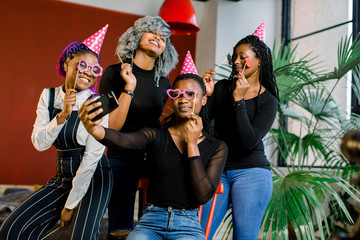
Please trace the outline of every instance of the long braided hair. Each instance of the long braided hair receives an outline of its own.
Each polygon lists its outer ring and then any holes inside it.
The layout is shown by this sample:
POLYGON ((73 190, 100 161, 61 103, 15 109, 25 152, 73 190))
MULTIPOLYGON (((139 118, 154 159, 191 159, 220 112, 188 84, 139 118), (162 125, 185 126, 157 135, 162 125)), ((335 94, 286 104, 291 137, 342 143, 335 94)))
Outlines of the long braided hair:
MULTIPOLYGON (((235 56, 235 51, 238 46, 242 44, 249 44, 252 50, 254 51, 255 55, 261 62, 259 78, 260 84, 260 88, 258 94, 259 97, 261 90, 261 86, 264 86, 279 102, 279 97, 278 88, 276 83, 276 79, 274 75, 273 69, 272 56, 270 48, 261 40, 257 36, 249 35, 242 39, 234 46, 233 51, 233 56, 235 56)), ((231 84, 230 91, 232 94, 235 89, 236 83, 237 78, 233 77, 236 75, 235 70, 234 57, 231 62, 232 66, 232 72, 228 79, 232 81, 231 84)), ((258 110, 259 112, 259 100, 257 100, 258 110)))
MULTIPOLYGON (((202 90, 201 98, 202 97, 206 95, 206 87, 202 78, 199 76, 195 74, 189 73, 185 73, 187 74, 182 74, 176 77, 175 81, 174 81, 172 86, 173 88, 176 84, 176 83, 182 80, 189 79, 191 79, 197 82, 200 86, 202 90)), ((202 118, 203 128, 203 132, 205 136, 207 136, 211 133, 212 129, 211 121, 210 120, 208 116, 208 113, 207 104, 204 106, 202 106, 199 116, 202 118)), ((176 118, 175 113, 172 113, 171 115, 163 119, 162 123, 163 127, 168 128, 175 125, 176 123, 176 118)))

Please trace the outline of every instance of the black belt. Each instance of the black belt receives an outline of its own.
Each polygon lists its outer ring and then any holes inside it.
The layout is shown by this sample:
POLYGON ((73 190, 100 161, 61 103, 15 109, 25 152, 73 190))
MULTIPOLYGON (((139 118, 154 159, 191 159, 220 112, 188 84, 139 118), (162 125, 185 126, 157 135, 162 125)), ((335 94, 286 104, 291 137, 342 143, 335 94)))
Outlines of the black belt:
POLYGON ((77 148, 75 149, 68 149, 60 150, 62 149, 57 149, 57 157, 60 158, 64 158, 74 156, 79 156, 83 154, 85 150, 85 148, 77 148))

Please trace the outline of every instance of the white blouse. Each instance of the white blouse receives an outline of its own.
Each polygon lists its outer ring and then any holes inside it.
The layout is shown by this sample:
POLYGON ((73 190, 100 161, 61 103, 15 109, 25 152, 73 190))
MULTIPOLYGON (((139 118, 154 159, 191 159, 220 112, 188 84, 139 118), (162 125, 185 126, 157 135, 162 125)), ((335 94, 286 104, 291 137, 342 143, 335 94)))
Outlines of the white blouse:
MULTIPOLYGON (((105 147, 92 137, 86 130, 82 122, 80 122, 77 133, 77 141, 80 145, 85 146, 85 151, 79 167, 73 180, 73 185, 67 200, 65 207, 69 209, 74 209, 79 203, 87 191, 97 165, 105 149, 105 147)), ((36 111, 37 117, 33 129, 31 139, 34 146, 38 151, 44 151, 51 147, 53 143, 56 139, 64 124, 57 125, 57 120, 55 116, 50 122, 49 112, 48 109, 50 92, 49 89, 45 88, 42 93, 39 100, 36 111)), ((87 89, 76 93, 76 102, 73 108, 74 111, 78 111, 82 105, 93 93, 91 90, 87 89)), ((64 98, 65 94, 62 90, 63 86, 55 88, 54 108, 63 109, 64 103, 64 98)), ((102 120, 101 125, 108 128, 108 114, 102 120)))

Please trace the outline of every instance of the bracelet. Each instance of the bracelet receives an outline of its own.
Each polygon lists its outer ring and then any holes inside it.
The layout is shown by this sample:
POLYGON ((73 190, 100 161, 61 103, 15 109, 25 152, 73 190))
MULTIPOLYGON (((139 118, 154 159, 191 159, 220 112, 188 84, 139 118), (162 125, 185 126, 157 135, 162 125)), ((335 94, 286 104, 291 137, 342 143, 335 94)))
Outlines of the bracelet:
POLYGON ((243 97, 241 100, 234 102, 233 101, 233 106, 236 107, 238 107, 244 104, 245 103, 245 99, 243 97))
POLYGON ((132 99, 134 96, 134 92, 126 89, 123 89, 123 91, 121 91, 131 96, 132 99))

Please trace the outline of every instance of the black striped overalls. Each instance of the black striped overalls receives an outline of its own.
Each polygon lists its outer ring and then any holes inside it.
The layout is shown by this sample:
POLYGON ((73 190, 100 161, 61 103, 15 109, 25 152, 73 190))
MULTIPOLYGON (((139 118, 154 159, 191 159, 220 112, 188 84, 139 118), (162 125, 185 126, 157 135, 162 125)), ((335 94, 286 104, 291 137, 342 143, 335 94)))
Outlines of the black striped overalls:
MULTIPOLYGON (((77 130, 80 122, 77 111, 73 111, 64 125, 53 145, 57 148, 57 174, 48 183, 34 193, 17 208, 4 222, 0 231, 0 240, 11 240, 40 239, 45 236, 52 227, 58 222, 72 186, 72 181, 80 164, 85 148, 77 143, 76 136, 77 130)), ((78 205, 69 228, 69 236, 67 239, 83 240, 98 239, 103 216, 105 212, 110 198, 113 182, 113 178, 110 166, 108 160, 104 153, 95 171, 87 192, 78 205)), ((54 116, 62 110, 53 108, 54 96, 53 88, 50 92, 49 111, 51 120, 54 116)))

